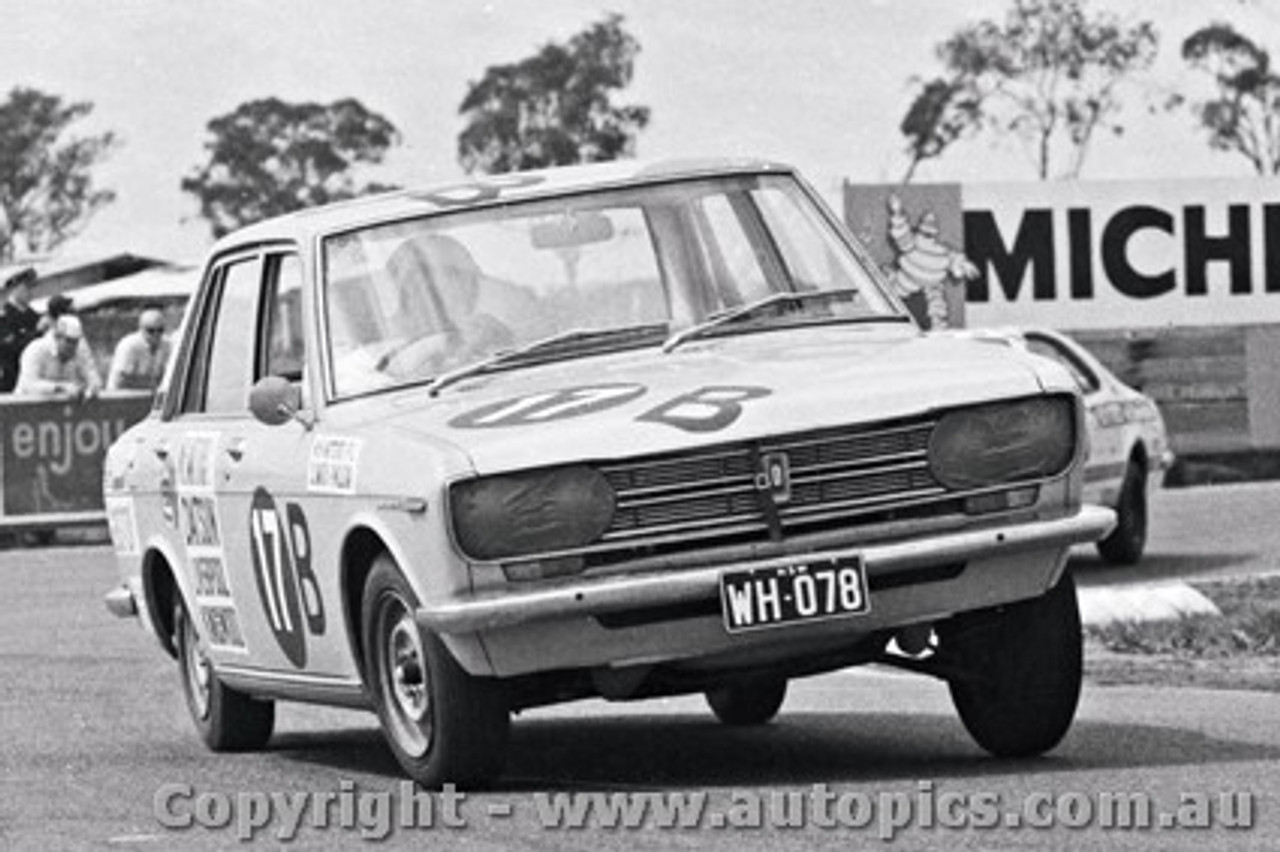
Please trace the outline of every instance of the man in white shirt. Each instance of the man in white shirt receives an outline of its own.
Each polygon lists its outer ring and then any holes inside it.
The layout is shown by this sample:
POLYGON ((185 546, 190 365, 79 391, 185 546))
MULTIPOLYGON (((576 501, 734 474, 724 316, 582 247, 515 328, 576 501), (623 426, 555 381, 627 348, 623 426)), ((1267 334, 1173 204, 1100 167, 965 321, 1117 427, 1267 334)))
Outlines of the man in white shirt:
POLYGON ((158 310, 148 309, 140 313, 138 329, 122 338, 117 345, 110 368, 107 385, 110 390, 124 389, 155 390, 162 379, 170 354, 170 344, 165 335, 164 315, 158 310))
POLYGON ((13 393, 51 397, 69 397, 77 400, 96 397, 101 389, 101 380, 92 361, 79 346, 84 334, 79 318, 68 314, 57 318, 46 334, 31 342, 23 351, 20 359, 18 379, 13 393))

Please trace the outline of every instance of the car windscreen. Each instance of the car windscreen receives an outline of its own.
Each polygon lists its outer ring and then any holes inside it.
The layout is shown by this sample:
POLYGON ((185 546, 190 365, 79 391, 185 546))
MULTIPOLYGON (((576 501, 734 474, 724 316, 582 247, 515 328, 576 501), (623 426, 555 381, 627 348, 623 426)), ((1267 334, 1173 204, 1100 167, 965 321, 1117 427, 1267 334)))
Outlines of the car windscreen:
MULTIPOLYGON (((617 349, 661 344, 668 335, 776 293, 828 290, 857 291, 857 299, 797 302, 790 309, 751 317, 751 324, 786 324, 899 315, 900 310, 796 182, 790 176, 731 176, 657 184, 430 215, 334 234, 323 242, 323 288, 334 395, 341 397, 404 384, 422 382, 506 352, 527 351, 531 361, 550 357, 536 342, 555 338, 554 358, 567 358, 617 349)), ((502 360, 504 366, 519 366, 521 358, 502 360)), ((737 333, 738 323, 715 333, 737 333)))

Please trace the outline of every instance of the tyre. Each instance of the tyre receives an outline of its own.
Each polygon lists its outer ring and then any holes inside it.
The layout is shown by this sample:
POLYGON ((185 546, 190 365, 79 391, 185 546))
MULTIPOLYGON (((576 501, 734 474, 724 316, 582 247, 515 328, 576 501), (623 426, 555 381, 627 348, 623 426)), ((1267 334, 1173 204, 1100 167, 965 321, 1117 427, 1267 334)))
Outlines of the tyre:
POLYGON ((1097 543, 1097 549, 1104 560, 1111 564, 1124 565, 1136 564, 1141 559, 1147 539, 1148 517, 1144 470, 1138 463, 1130 462, 1127 466, 1116 508, 1117 524, 1111 533, 1097 543))
POLYGON ((255 699, 224 685, 214 671, 185 605, 179 597, 175 605, 174 624, 179 665, 187 706, 200 737, 211 750, 219 752, 256 750, 265 746, 271 737, 274 725, 275 707, 273 702, 255 699))
POLYGON ((367 686, 391 750, 406 773, 423 787, 435 789, 446 783, 472 788, 485 786, 501 773, 510 727, 510 716, 500 681, 469 676, 457 663, 437 636, 419 628, 413 616, 419 602, 389 555, 383 554, 377 559, 366 584, 362 604, 363 643, 367 686))
POLYGON ((942 649, 971 675, 949 681, 952 700, 967 731, 984 750, 1001 757, 1023 757, 1041 754, 1057 745, 1070 727, 1078 704, 1082 677, 1082 633, 1074 583, 1069 574, 1064 574, 1059 583, 1044 596, 952 622, 942 634, 942 649))
POLYGON ((741 680, 705 693, 706 701, 718 719, 724 724, 734 726, 751 726, 767 723, 775 717, 784 701, 787 688, 787 680, 779 678, 741 680))

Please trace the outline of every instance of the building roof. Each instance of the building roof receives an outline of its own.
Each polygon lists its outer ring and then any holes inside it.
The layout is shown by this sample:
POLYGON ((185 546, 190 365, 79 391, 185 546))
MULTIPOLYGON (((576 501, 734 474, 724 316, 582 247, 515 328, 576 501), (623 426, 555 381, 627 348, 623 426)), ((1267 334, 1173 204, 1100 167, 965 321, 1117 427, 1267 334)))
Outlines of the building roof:
POLYGON ((169 261, 123 251, 115 254, 93 257, 34 258, 0 269, 0 280, 22 267, 29 266, 34 267, 39 278, 32 290, 33 299, 45 299, 59 293, 76 290, 86 286, 133 274, 146 269, 171 265, 169 261))

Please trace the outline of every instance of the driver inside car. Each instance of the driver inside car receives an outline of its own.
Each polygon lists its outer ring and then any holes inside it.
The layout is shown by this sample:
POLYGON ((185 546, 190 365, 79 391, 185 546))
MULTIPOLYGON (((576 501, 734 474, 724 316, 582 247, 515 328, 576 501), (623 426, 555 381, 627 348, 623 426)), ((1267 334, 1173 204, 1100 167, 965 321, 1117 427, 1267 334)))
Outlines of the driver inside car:
POLYGON ((510 328, 491 314, 479 309, 484 275, 468 250, 455 238, 437 234, 428 234, 409 238, 395 250, 387 264, 387 270, 397 287, 399 320, 406 324, 407 343, 384 354, 378 365, 381 371, 401 378, 428 377, 486 356, 515 344, 515 338, 510 328))

